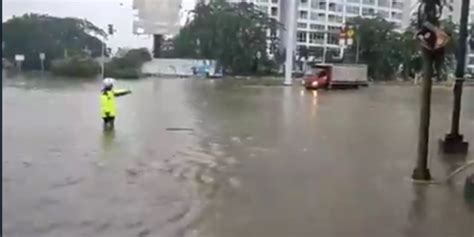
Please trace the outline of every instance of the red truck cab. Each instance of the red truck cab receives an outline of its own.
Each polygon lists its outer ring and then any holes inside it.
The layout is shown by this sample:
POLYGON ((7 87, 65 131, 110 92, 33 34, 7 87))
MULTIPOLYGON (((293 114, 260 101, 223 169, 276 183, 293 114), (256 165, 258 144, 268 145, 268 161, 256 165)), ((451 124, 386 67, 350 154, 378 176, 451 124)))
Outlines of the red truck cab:
POLYGON ((302 82, 303 86, 307 89, 313 89, 326 88, 329 84, 331 73, 330 67, 321 66, 317 66, 312 68, 307 71, 306 72, 303 78, 302 82))

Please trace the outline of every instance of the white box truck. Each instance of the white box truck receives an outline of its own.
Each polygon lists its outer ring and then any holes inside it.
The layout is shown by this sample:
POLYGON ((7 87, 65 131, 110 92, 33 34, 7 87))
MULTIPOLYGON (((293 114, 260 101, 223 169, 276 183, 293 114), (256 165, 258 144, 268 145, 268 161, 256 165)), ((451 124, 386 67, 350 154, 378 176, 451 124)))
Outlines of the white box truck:
POLYGON ((367 65, 361 64, 317 64, 313 66, 306 72, 302 82, 303 86, 308 89, 315 89, 324 88, 328 89, 339 88, 358 88, 361 86, 368 86, 368 76, 367 65))

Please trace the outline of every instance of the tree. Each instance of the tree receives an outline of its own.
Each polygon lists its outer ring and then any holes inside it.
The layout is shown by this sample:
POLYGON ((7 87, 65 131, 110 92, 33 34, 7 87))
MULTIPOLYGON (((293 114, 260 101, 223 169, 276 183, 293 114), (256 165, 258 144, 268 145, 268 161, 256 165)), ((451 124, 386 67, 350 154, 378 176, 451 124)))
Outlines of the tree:
POLYGON ((278 40, 273 32, 267 38, 267 31, 274 32, 281 27, 278 22, 256 8, 254 4, 244 2, 233 4, 223 0, 214 0, 207 4, 203 2, 198 3, 192 13, 194 18, 184 26, 174 40, 174 45, 176 57, 199 58, 212 59, 217 60, 217 64, 221 66, 224 71, 236 74, 246 74, 251 73, 257 62, 260 65, 269 65, 267 51, 268 41, 272 41, 273 46, 278 40), (261 58, 257 57, 258 52, 260 52, 261 58))
POLYGON ((93 24, 89 21, 75 18, 59 18, 46 15, 30 14, 26 14, 20 17, 15 17, 3 23, 3 40, 5 44, 4 52, 4 57, 13 61, 15 54, 21 54, 25 55, 25 60, 23 63, 23 68, 28 69, 40 69, 40 64, 39 53, 44 52, 46 55, 45 65, 47 69, 50 67, 51 60, 63 57, 65 50, 67 50, 69 56, 81 53, 85 49, 89 49, 93 57, 101 54, 102 41, 95 36, 107 37, 107 35, 104 31, 93 24))
MULTIPOLYGON (((401 52, 401 44, 402 36, 399 32, 395 31, 395 25, 380 17, 372 18, 365 18, 358 17, 351 19, 348 23, 351 25, 357 26, 357 34, 359 34, 360 46, 360 60, 368 65, 369 76, 376 80, 388 80, 393 79, 403 59, 403 56, 401 52)), ((350 53, 355 54, 356 47, 351 47, 350 53)))
POLYGON ((107 77, 120 78, 124 79, 125 78, 139 78, 141 75, 141 66, 146 62, 152 59, 151 55, 146 48, 140 48, 138 49, 132 49, 128 51, 121 57, 115 57, 109 62, 105 64, 105 76, 107 77))

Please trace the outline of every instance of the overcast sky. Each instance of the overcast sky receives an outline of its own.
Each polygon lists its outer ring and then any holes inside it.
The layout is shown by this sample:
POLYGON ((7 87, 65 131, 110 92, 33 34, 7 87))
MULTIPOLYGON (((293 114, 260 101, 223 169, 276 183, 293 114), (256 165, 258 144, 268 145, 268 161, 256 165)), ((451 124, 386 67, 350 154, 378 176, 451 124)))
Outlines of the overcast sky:
MULTIPOLYGON (((108 44, 114 48, 119 47, 152 47, 152 38, 145 36, 138 36, 134 35, 132 26, 133 20, 133 11, 132 6, 133 0, 2 0, 2 6, 3 22, 15 15, 18 16, 27 13, 39 13, 62 17, 70 17, 85 18, 105 30, 108 24, 113 24, 117 31, 115 35, 109 39, 108 44)), ((182 0, 183 12, 192 9, 196 0, 182 0)))

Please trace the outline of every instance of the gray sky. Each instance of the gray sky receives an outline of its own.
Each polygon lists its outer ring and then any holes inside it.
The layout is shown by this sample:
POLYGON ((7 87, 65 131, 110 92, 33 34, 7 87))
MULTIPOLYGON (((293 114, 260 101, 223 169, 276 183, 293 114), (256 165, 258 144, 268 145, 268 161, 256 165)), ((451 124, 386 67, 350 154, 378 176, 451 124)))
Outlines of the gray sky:
MULTIPOLYGON (((151 48, 152 44, 152 38, 148 36, 137 36, 132 33, 133 11, 132 6, 133 0, 2 0, 2 6, 3 22, 15 15, 18 16, 28 13, 38 13, 61 17, 70 17, 85 18, 105 30, 108 24, 113 24, 117 31, 115 35, 109 39, 108 44, 114 48, 119 47, 146 47, 151 48)), ((185 11, 193 8, 195 0, 182 0, 183 10, 185 11)))

